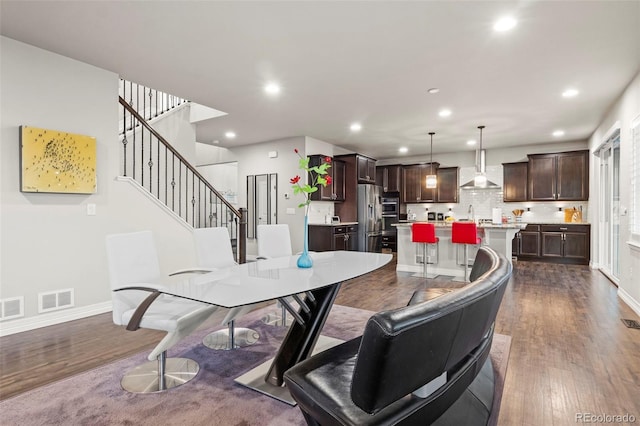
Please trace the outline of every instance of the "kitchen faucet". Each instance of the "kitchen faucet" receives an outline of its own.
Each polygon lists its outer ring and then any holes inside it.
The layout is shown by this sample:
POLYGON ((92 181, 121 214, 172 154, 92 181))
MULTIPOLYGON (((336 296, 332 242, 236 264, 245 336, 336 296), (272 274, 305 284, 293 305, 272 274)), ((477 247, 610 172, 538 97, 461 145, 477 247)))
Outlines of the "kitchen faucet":
POLYGON ((468 210, 468 215, 470 215, 470 218, 472 222, 475 222, 475 216, 474 209, 472 204, 470 204, 468 210))

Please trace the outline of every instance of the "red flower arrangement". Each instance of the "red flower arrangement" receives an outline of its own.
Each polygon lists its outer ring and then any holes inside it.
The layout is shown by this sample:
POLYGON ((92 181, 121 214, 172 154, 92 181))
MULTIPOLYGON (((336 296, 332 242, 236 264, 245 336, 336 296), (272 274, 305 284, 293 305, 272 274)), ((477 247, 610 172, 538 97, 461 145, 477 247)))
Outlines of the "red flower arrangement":
POLYGON ((332 184, 332 178, 328 174, 328 170, 331 166, 331 157, 325 157, 322 165, 309 167, 309 157, 302 157, 299 153, 298 149, 294 149, 294 152, 300 157, 299 162, 299 168, 307 173, 309 177, 310 183, 304 184, 300 184, 301 177, 298 175, 290 179, 294 193, 295 194, 303 194, 305 198, 305 202, 299 204, 298 207, 305 207, 305 216, 308 215, 308 211, 311 200, 311 194, 317 191, 319 185, 325 186, 332 184))

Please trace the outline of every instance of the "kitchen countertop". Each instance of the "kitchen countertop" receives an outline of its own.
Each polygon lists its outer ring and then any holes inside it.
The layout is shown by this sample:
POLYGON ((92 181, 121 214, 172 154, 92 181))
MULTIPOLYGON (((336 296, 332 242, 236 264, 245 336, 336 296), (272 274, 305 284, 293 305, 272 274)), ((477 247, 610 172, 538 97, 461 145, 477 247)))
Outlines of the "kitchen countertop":
POLYGON ((357 222, 339 222, 335 223, 329 223, 331 224, 323 223, 309 223, 310 226, 343 226, 356 225, 359 223, 357 222))
MULTIPOLYGON (((528 223, 523 222, 519 223, 496 224, 488 223, 477 224, 477 227, 483 229, 524 229, 528 223)), ((434 224, 436 228, 450 228, 453 222, 437 221, 400 221, 400 223, 392 224, 392 226, 401 227, 409 227, 413 223, 430 223, 434 224)))

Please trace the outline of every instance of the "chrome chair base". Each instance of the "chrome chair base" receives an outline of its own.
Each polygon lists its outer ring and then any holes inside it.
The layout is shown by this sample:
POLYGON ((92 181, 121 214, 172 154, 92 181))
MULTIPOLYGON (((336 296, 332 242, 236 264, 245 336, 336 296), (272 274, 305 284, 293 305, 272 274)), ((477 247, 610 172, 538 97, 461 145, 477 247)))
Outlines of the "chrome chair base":
POLYGON ((262 322, 268 325, 277 326, 284 326, 288 327, 294 322, 293 318, 289 316, 285 316, 284 322, 282 316, 276 313, 269 313, 262 317, 262 322))
POLYGON ((255 344, 259 339, 259 334, 254 330, 246 328, 237 328, 233 327, 233 338, 230 338, 230 333, 229 329, 222 329, 209 334, 203 339, 203 344, 207 347, 214 350, 229 350, 237 348, 249 346, 255 344))
POLYGON ((177 387, 191 380, 198 374, 199 366, 197 362, 187 358, 167 358, 166 360, 150 361, 136 367, 128 372, 121 380, 121 387, 128 392, 137 393, 153 393, 160 392, 177 387), (164 374, 159 373, 164 367, 164 374), (164 366, 160 365, 164 362, 164 366))

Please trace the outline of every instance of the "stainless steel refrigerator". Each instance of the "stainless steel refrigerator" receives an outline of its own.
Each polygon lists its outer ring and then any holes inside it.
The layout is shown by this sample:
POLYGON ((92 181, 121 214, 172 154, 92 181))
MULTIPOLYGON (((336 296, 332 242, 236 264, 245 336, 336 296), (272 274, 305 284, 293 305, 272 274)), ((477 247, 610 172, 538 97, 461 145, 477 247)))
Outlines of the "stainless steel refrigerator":
POLYGON ((357 206, 358 218, 358 247, 359 251, 374 252, 381 252, 382 236, 382 187, 369 184, 360 184, 358 187, 358 202, 357 206))

